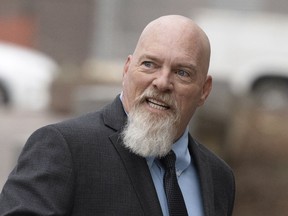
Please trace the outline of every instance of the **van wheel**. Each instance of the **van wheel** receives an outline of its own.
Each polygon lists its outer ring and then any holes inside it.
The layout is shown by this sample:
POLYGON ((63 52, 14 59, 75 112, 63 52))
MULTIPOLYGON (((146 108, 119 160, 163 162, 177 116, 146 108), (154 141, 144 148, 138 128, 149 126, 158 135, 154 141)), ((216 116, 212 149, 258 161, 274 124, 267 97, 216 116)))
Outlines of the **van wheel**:
POLYGON ((270 79, 266 79, 259 82, 254 85, 254 86, 252 94, 253 98, 252 98, 256 104, 262 108, 269 110, 278 110, 283 109, 288 107, 288 81, 281 79, 275 79, 277 80, 270 79))

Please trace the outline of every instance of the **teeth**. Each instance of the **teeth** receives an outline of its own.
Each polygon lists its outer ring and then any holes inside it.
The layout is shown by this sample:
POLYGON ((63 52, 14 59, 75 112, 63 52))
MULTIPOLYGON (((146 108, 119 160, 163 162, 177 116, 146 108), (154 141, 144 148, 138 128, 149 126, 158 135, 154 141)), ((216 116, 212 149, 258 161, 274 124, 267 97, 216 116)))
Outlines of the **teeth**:
POLYGON ((166 107, 168 106, 164 103, 162 103, 154 99, 149 99, 149 102, 151 102, 160 106, 162 106, 166 107))
POLYGON ((161 110, 165 110, 169 108, 166 104, 160 102, 154 99, 151 99, 147 100, 149 105, 153 108, 161 110))
POLYGON ((156 105, 152 103, 148 102, 151 107, 159 110, 166 110, 166 108, 161 106, 156 105))

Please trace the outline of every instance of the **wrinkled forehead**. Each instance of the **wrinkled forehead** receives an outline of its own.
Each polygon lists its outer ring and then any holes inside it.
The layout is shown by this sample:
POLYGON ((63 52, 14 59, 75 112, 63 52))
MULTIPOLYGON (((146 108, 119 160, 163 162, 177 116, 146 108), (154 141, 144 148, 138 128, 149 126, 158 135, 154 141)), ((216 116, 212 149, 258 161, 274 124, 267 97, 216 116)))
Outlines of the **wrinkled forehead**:
POLYGON ((152 50, 160 52, 176 52, 180 54, 194 56, 203 52, 204 52, 204 48, 202 43, 203 43, 200 35, 198 31, 194 29, 192 25, 173 25, 170 23, 163 23, 151 26, 144 31, 140 38, 136 48, 134 54, 138 54, 144 50, 152 50))

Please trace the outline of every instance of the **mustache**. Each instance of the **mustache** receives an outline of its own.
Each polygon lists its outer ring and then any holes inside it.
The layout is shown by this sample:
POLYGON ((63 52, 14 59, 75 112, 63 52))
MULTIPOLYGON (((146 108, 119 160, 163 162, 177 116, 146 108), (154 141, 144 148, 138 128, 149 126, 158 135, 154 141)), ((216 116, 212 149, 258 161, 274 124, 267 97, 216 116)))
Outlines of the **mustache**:
POLYGON ((157 100, 163 103, 167 104, 172 111, 179 110, 177 109, 178 107, 176 101, 173 95, 169 93, 165 93, 161 92, 156 89, 152 88, 147 88, 136 100, 136 105, 139 105, 145 102, 149 98, 157 100))

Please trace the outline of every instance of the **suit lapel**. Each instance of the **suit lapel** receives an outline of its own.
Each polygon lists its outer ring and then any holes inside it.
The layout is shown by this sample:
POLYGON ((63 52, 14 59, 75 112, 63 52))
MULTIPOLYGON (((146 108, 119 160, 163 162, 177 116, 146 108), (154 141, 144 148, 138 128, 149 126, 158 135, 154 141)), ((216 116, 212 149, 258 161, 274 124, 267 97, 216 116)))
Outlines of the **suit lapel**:
POLYGON ((196 141, 194 141, 192 137, 189 134, 189 147, 190 153, 194 159, 196 168, 198 170, 199 176, 202 195, 204 208, 205 216, 210 216, 214 215, 214 191, 212 179, 212 175, 210 167, 208 161, 208 159, 205 154, 201 149, 196 141))
POLYGON ((143 211, 147 215, 162 215, 162 213, 160 205, 156 191, 154 187, 153 181, 151 177, 150 172, 145 159, 138 156, 129 152, 130 151, 123 146, 119 138, 118 134, 114 134, 114 135, 110 137, 111 140, 118 152, 129 176, 132 184, 141 204, 143 211))
POLYGON ((120 133, 124 124, 126 120, 126 115, 123 109, 121 101, 118 96, 111 105, 106 108, 104 112, 104 121, 107 126, 114 129, 116 132, 109 137, 115 148, 119 154, 128 174, 132 184, 141 204, 143 212, 147 215, 152 216, 157 216, 162 215, 162 211, 149 169, 145 159, 129 152, 129 150, 124 147, 122 143, 122 139, 120 137, 120 133))

